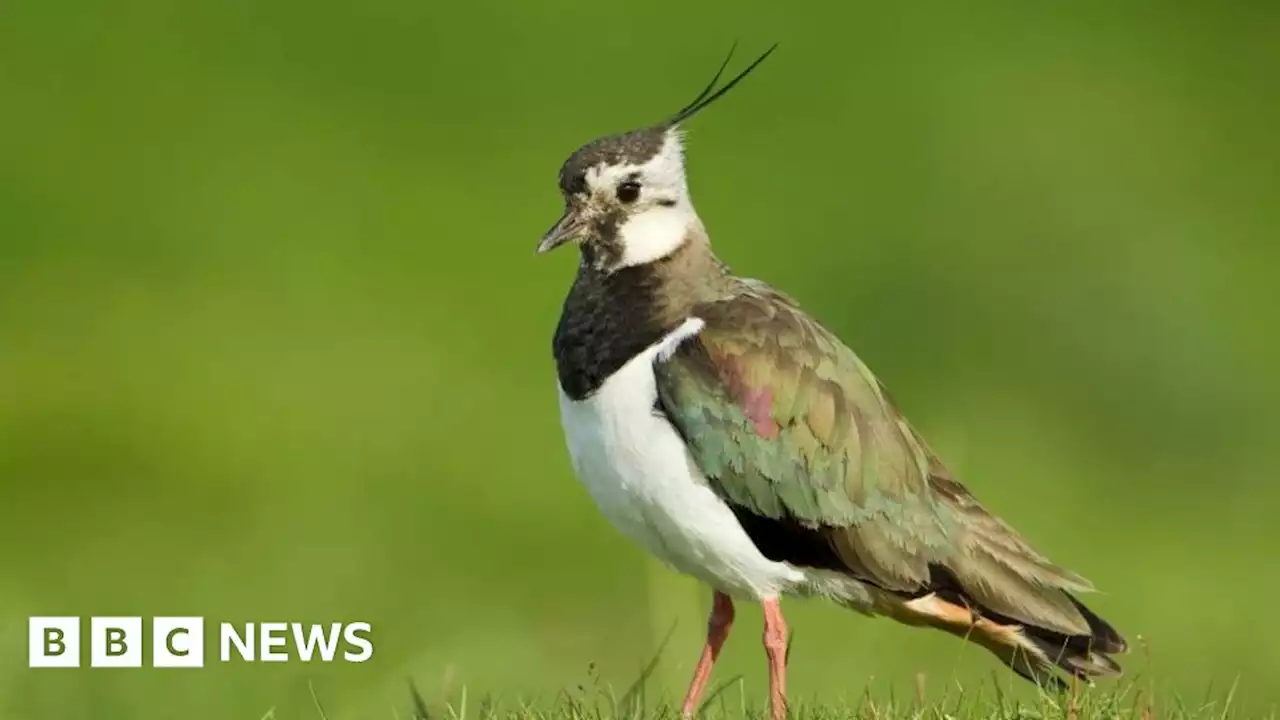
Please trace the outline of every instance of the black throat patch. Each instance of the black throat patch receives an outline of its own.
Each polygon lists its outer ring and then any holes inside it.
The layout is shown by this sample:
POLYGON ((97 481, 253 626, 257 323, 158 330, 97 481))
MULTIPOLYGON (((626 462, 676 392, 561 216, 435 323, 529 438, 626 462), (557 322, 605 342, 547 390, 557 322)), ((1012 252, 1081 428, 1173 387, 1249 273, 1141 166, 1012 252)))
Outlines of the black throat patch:
POLYGON ((610 273, 602 272, 584 257, 577 277, 564 304, 564 308, 553 339, 553 349, 560 385, 567 396, 576 401, 586 399, 626 363, 674 329, 675 325, 663 318, 659 307, 662 278, 660 271, 651 264, 623 268, 610 273))

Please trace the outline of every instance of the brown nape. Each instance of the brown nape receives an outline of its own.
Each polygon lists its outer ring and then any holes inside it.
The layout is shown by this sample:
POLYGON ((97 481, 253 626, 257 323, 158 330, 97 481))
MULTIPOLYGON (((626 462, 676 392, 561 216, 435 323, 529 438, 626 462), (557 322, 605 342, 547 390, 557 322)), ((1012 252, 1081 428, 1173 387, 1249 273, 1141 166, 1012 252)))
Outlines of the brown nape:
POLYGON ((726 265, 713 253, 706 233, 698 226, 687 231, 683 241, 674 252, 652 264, 653 271, 661 287, 655 310, 673 327, 677 326, 692 314, 698 305, 719 300, 728 295, 735 287, 735 281, 726 265))

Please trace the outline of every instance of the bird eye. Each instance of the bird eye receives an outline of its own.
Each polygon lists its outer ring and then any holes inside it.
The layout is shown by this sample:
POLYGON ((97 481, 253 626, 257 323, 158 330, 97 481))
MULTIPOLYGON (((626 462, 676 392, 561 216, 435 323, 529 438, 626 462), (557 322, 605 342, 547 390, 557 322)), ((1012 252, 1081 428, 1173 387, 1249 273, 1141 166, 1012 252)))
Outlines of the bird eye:
POLYGON ((621 202, 629 204, 637 200, 640 194, 641 189, 639 183, 632 181, 624 181, 618 185, 616 191, 617 197, 621 202))

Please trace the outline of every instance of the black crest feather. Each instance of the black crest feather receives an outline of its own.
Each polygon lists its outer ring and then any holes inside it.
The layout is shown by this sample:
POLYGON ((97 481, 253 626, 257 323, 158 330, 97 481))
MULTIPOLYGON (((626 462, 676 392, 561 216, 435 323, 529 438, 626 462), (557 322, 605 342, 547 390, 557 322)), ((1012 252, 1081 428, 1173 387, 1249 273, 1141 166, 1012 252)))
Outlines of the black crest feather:
POLYGON ((732 58, 737 46, 736 41, 731 47, 724 60, 710 82, 693 101, 680 110, 665 123, 665 127, 671 127, 692 117, 725 94, 748 75, 777 49, 778 42, 771 46, 735 77, 717 90, 716 86, 728 64, 732 58))
POLYGON ((664 144, 666 132, 679 123, 690 118, 724 95, 758 66, 778 47, 776 43, 731 80, 717 89, 718 84, 736 49, 735 42, 711 81, 696 98, 666 121, 629 132, 605 136, 585 144, 572 154, 561 167, 559 178, 561 189, 565 195, 581 194, 585 189, 585 174, 588 168, 599 165, 615 165, 619 163, 643 164, 660 152, 664 144))

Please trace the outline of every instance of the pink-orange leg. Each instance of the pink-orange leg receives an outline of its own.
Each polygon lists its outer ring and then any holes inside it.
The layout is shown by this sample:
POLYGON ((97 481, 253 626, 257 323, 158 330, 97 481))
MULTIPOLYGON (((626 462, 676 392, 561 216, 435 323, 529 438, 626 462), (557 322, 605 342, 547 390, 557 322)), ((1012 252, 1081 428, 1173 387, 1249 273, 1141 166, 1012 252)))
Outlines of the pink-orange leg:
POLYGON ((762 600, 764 619, 764 632, 763 641, 767 656, 771 720, 785 720, 787 713, 786 688, 786 662, 788 629, 777 598, 762 600))
POLYGON ((713 606, 709 617, 706 642, 697 665, 682 707, 682 717, 691 719, 697 710, 698 704, 709 680, 715 663, 728 636, 734 619, 734 607, 729 596, 715 591, 713 598, 713 606))

